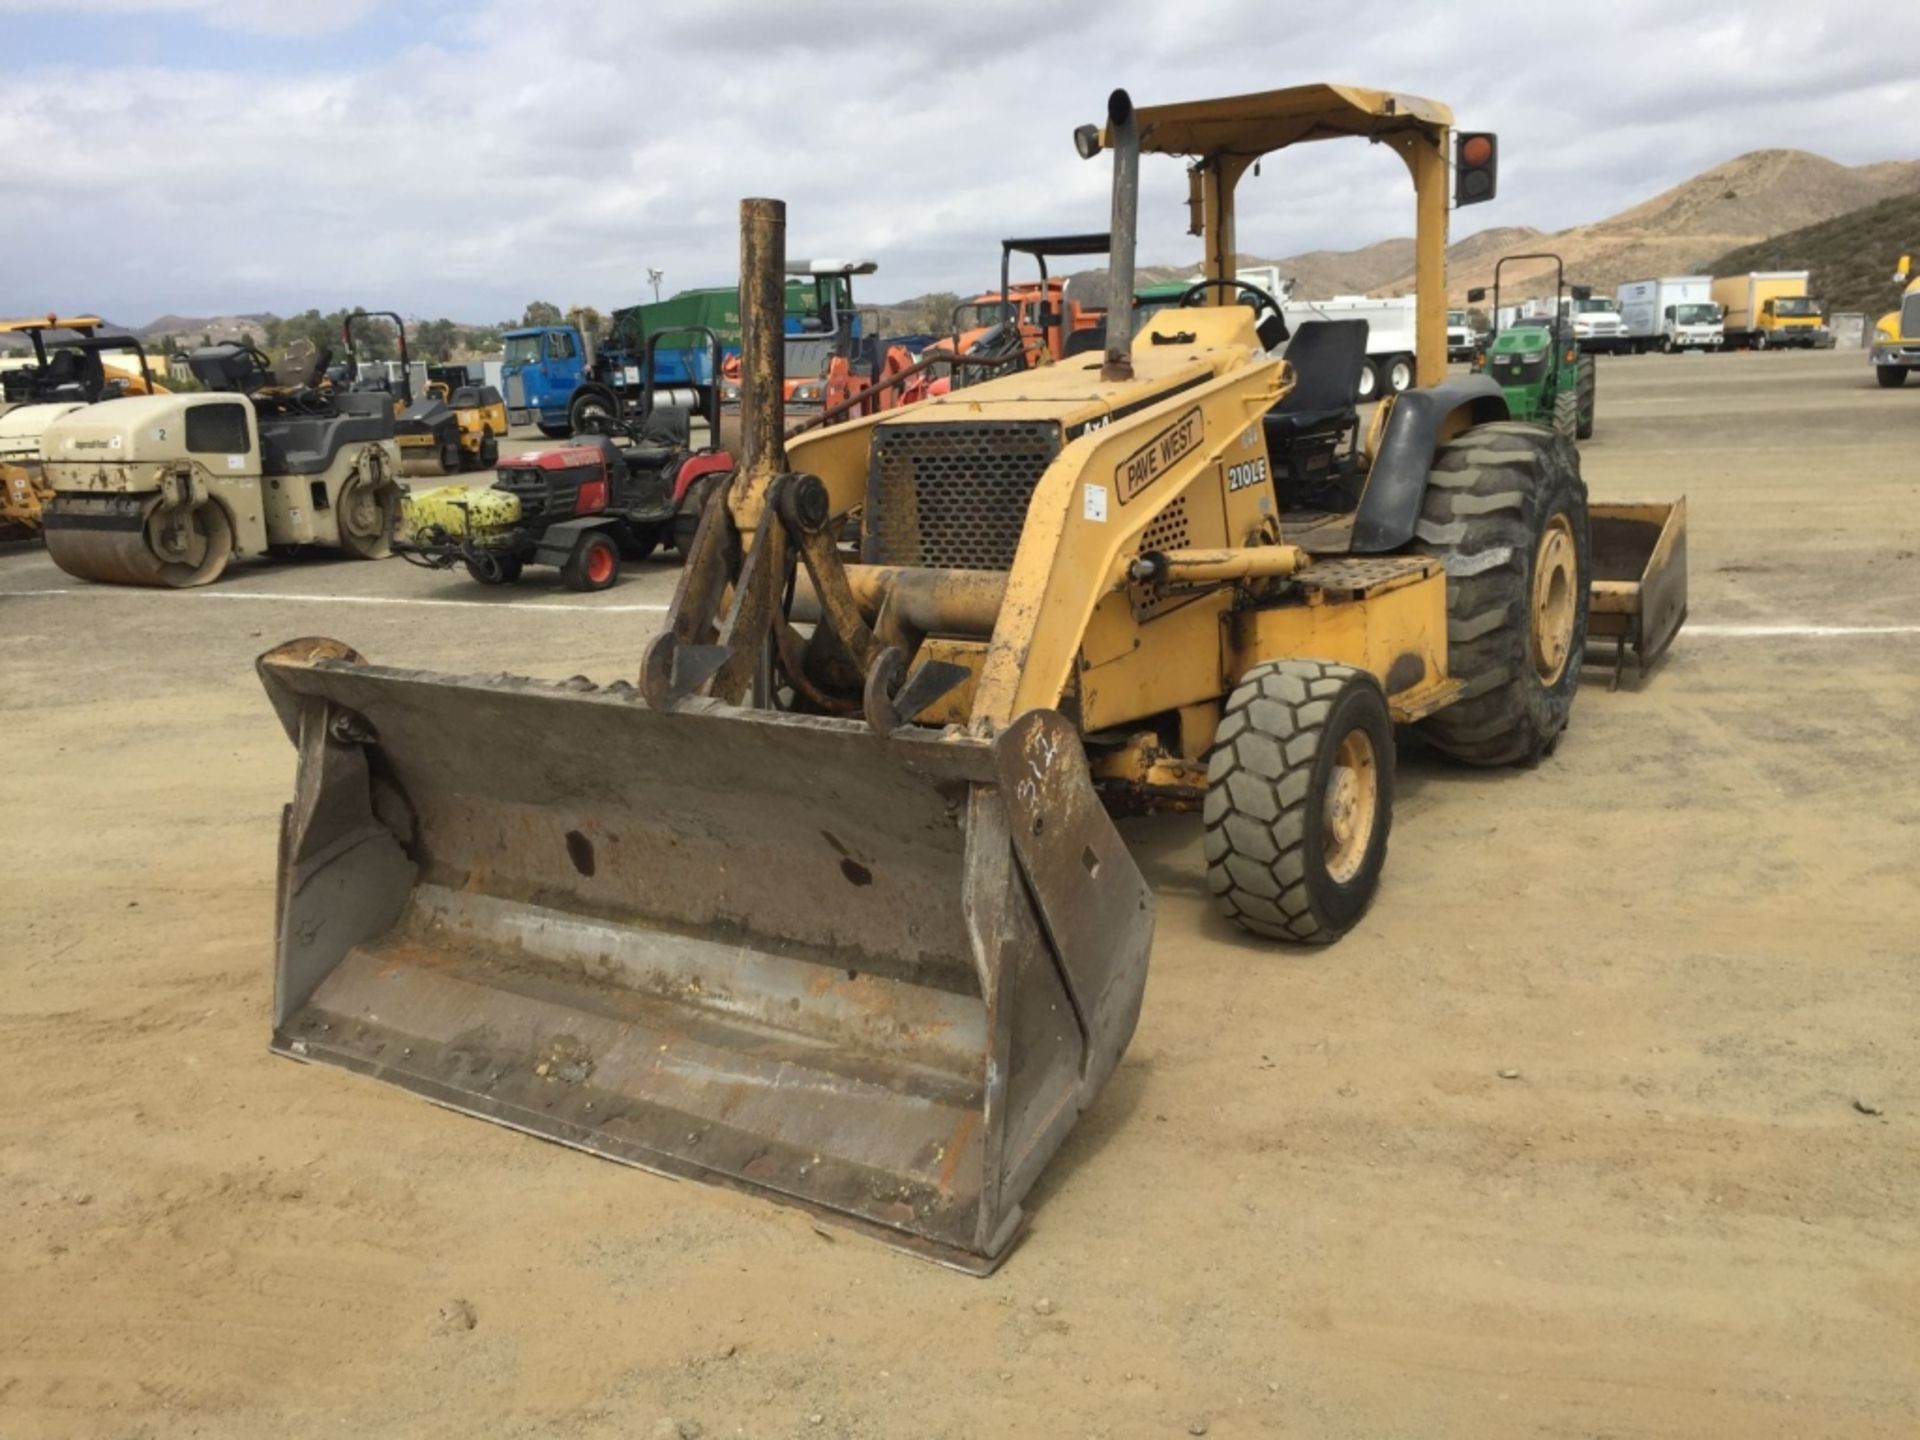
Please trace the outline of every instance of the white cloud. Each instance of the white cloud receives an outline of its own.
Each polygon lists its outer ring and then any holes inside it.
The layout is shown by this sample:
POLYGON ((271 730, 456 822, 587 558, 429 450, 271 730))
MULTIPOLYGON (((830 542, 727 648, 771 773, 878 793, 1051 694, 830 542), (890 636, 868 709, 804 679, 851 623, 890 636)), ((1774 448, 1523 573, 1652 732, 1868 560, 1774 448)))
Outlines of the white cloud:
MULTIPOLYGON (((617 306, 642 295, 647 265, 665 268, 668 288, 726 281, 734 268, 736 200, 752 193, 786 198, 791 252, 871 255, 882 264, 869 298, 980 285, 996 270, 1000 235, 1105 228, 1107 171, 1073 156, 1072 126, 1098 118, 1115 83, 1146 104, 1333 78, 1433 95, 1503 137, 1501 199, 1459 219, 1459 231, 1514 222, 1552 228, 1603 216, 1744 149, 1793 145, 1851 163, 1920 155, 1920 114, 1910 60, 1920 42, 1920 17, 1880 5, 1723 4, 1717 10, 1621 0, 1605 10, 1505 4, 1410 6, 1367 0, 1305 13, 1259 0, 1116 0, 1102 7, 988 3, 882 11, 741 0, 674 7, 481 0, 433 41, 356 66, 261 76, 221 67, 215 46, 195 71, 105 67, 78 53, 70 66, 13 73, 0 107, 13 261, 0 276, 0 312, 89 304, 121 317, 362 303, 477 319, 515 314, 528 298, 617 306)), ((1242 245, 1271 254, 1364 243, 1410 230, 1410 190, 1394 157, 1356 144, 1330 144, 1271 159, 1242 192, 1242 245)), ((1180 167, 1147 159, 1142 261, 1189 259, 1180 167)), ((64 12, 187 10, 214 27, 263 29, 290 9, 218 0, 64 0, 64 12)), ((350 26, 367 6, 330 4, 324 13, 350 26)))

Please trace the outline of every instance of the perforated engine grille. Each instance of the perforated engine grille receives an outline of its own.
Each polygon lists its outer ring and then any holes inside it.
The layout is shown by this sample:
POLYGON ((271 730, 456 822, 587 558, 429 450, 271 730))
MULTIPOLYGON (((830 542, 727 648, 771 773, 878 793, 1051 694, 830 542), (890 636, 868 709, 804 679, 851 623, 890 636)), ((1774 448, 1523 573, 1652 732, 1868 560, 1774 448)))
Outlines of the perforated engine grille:
POLYGON ((1012 566, 1034 487, 1061 447, 1059 426, 1048 422, 982 422, 977 423, 880 426, 874 433, 863 545, 863 556, 872 563, 974 569, 1008 569, 1012 566))
POLYGON ((1139 548, 1142 553, 1161 552, 1188 548, 1190 544, 1187 513, 1186 497, 1182 495, 1174 498, 1143 532, 1139 548))

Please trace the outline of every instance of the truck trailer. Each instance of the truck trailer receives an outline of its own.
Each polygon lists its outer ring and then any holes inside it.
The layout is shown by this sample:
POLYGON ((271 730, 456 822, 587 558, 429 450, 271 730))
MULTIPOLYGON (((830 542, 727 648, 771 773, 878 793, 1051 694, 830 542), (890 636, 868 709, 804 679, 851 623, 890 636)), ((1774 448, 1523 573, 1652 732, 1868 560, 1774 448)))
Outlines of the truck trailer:
POLYGON ((1721 308, 1712 300, 1713 278, 1705 275, 1659 277, 1625 282, 1617 288, 1616 297, 1633 354, 1655 349, 1667 354, 1690 350, 1718 350, 1724 343, 1724 326, 1721 308))
POLYGON ((1817 348, 1827 342, 1821 303, 1810 295, 1810 271, 1755 272, 1713 279, 1710 299, 1723 310, 1724 342, 1728 348, 1817 348))

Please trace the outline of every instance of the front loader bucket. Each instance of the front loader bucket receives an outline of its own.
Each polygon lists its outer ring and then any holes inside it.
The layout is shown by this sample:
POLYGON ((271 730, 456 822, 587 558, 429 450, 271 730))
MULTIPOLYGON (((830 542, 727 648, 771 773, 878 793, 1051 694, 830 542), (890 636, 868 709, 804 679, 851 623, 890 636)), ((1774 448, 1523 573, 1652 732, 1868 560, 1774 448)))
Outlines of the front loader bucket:
POLYGON ((994 741, 909 730, 885 738, 854 722, 693 702, 651 711, 630 687, 439 675, 368 665, 336 641, 300 640, 263 655, 258 670, 299 757, 295 799, 285 812, 280 853, 273 1049, 372 1075, 463 1111, 654 1171, 744 1187, 854 1223, 893 1243, 974 1273, 991 1271, 1019 1230, 1023 1195, 1117 1064, 1138 1017, 1151 935, 1151 895, 1096 799, 1074 728, 1055 712, 1031 712, 994 741))
POLYGON ((1672 501, 1589 502, 1593 573, 1588 635, 1589 642, 1614 641, 1612 685, 1618 686, 1626 648, 1633 648, 1640 677, 1674 639, 1687 615, 1686 519, 1685 498, 1672 501))

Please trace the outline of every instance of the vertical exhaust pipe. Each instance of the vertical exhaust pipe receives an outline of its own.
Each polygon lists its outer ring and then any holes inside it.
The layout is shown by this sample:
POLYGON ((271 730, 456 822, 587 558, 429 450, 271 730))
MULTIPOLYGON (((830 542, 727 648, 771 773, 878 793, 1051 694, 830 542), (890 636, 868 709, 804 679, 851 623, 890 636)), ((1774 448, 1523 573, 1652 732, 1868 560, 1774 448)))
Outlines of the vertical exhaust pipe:
POLYGON ((1109 99, 1106 132, 1108 146, 1113 150, 1113 170, 1110 254, 1110 292, 1107 319, 1107 341, 1101 377, 1104 381, 1124 381, 1133 379, 1131 353, 1138 201, 1139 139, 1133 104, 1125 89, 1115 89, 1109 99))
POLYGON ((785 204, 780 199, 750 198, 741 201, 740 314, 742 341, 741 409, 743 478, 749 490, 763 495, 773 478, 785 472, 787 466, 784 442, 784 388, 785 204))

